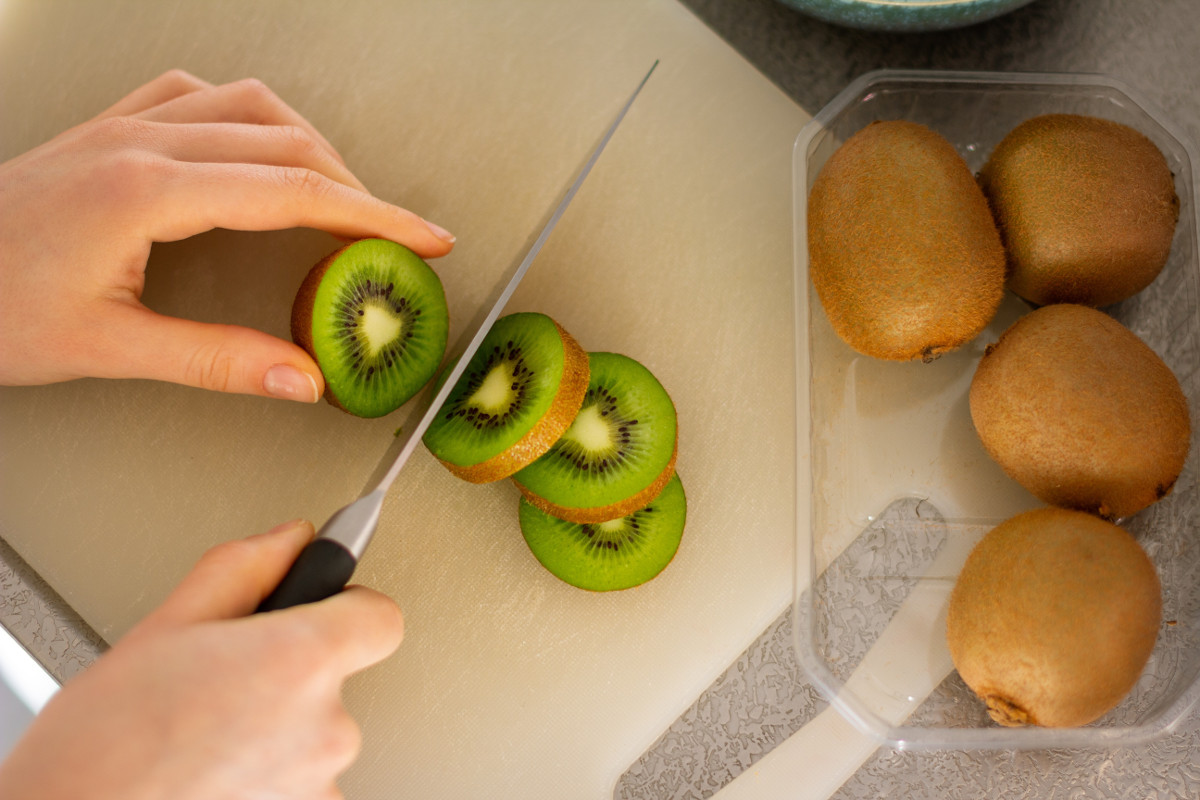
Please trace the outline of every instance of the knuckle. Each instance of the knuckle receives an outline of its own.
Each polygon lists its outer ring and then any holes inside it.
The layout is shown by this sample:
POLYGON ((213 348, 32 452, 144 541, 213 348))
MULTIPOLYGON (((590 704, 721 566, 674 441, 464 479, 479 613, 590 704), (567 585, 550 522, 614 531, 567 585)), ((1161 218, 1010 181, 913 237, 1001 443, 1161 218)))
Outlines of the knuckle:
MULTIPOLYGON (((104 197, 109 209, 144 210, 162 190, 163 186, 175 179, 178 170, 176 163, 143 147, 131 145, 127 137, 116 141, 109 139, 103 144, 107 151, 103 157, 95 159, 83 173, 85 182, 104 197)), ((99 124, 111 128, 125 125, 127 120, 123 118, 114 118, 99 124)), ((106 136, 106 132, 100 132, 99 136, 106 136)))
POLYGON ((162 73, 155 81, 173 90, 185 90, 194 88, 201 84, 198 78, 189 72, 180 68, 171 68, 162 73))
POLYGON ((221 565, 238 563, 246 560, 252 556, 253 545, 245 539, 235 539, 222 542, 209 548, 203 555, 201 560, 211 564, 221 565))
POLYGON ((113 147, 133 145, 137 146, 146 144, 148 139, 149 123, 137 117, 118 115, 97 120, 90 125, 89 132, 95 142, 104 146, 113 147))
POLYGON ((339 709, 339 713, 334 714, 332 719, 324 728, 321 747, 325 756, 333 763, 339 766, 347 766, 357 758, 361 750, 363 738, 358 723, 343 709, 339 709))
POLYGON ((330 189, 331 181, 322 174, 312 169, 301 167, 284 168, 283 174, 287 188, 296 194, 309 200, 316 200, 327 195, 330 189))
POLYGON ((301 127, 292 125, 277 126, 276 135, 280 137, 282 145, 287 151, 308 161, 322 159, 324 151, 317 141, 305 130, 301 127))
POLYGON ((231 86, 233 90, 246 100, 259 105, 263 104, 272 105, 280 102, 274 92, 260 79, 253 77, 248 77, 234 82, 231 86))
POLYGON ((184 365, 183 372, 185 383, 201 388, 216 391, 226 392, 231 388, 236 356, 221 344, 199 347, 191 353, 184 365))

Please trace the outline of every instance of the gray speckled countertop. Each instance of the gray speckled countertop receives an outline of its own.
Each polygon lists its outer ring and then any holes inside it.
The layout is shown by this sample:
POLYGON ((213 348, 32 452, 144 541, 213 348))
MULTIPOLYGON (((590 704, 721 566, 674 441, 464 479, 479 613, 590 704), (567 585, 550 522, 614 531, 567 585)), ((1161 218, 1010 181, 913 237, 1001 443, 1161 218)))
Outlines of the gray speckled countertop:
MULTIPOLYGON (((1187 138, 1200 142, 1200 104, 1194 80, 1200 73, 1200 9, 1193 0, 1040 0, 999 19, 969 28, 934 34, 888 34, 853 31, 818 22, 771 0, 683 0, 696 14, 811 114, 816 112, 856 76, 881 67, 1107 73, 1127 83, 1154 102, 1187 138)), ((834 797, 1182 798, 1200 796, 1200 714, 1194 714, 1177 732, 1143 748, 1097 752, 1068 751, 920 753, 879 749, 834 797)), ((790 616, 785 614, 765 632, 623 777, 615 792, 618 798, 702 798, 712 795, 826 706, 798 668, 790 644, 790 616)), ((103 646, 0 539, 0 619, 59 679, 67 679, 91 662, 103 646)))
MULTIPOLYGON (((1192 0, 1132 2, 1117 0, 1040 0, 996 20, 955 31, 921 34, 885 34, 840 28, 811 19, 773 0, 682 0, 695 13, 805 109, 814 114, 856 77, 879 68, 1105 73, 1126 82, 1150 100, 1192 142, 1200 141, 1200 97, 1194 83, 1200 72, 1200 7, 1192 0)), ((900 752, 882 747, 833 797, 977 798, 1191 798, 1200 796, 1200 713, 1194 713, 1177 732, 1144 747, 1098 752, 1069 751, 989 752, 900 752)), ((617 797, 701 798, 710 796, 826 707, 798 667, 790 643, 790 615, 785 615, 766 631, 623 778, 617 797)))

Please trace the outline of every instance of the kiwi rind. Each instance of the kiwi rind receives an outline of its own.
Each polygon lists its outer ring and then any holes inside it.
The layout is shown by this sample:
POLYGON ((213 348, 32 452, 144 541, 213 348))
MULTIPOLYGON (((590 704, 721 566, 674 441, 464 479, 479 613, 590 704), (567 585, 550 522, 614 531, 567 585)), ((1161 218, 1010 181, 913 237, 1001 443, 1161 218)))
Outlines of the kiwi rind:
POLYGON ((1008 133, 991 154, 978 175, 1005 243, 1009 265, 1008 288, 1034 304, 1075 303, 1099 307, 1116 303, 1146 288, 1160 272, 1168 259, 1180 206, 1169 164, 1154 143, 1139 131, 1111 120, 1073 114, 1049 114, 1028 119, 1008 133))
POLYGON ((876 121, 854 134, 833 153, 817 175, 808 198, 807 227, 810 278, 834 332, 855 351, 878 359, 930 361, 973 340, 995 316, 1004 293, 1005 253, 985 198, 964 160, 944 137, 923 125, 903 120, 876 121))
POLYGON ((1124 519, 1169 494, 1182 470, 1190 448, 1191 428, 1187 399, 1171 369, 1136 334, 1102 311, 1078 304, 1055 304, 1032 311, 1010 326, 982 357, 973 376, 968 399, 973 424, 985 449, 1007 474, 1044 503, 1091 512, 1107 519, 1124 519))
POLYGON ((963 681, 986 703, 990 717, 1001 725, 1077 726, 1092 722, 1116 706, 1135 685, 1153 650, 1161 618, 1161 588, 1155 567, 1137 541, 1124 529, 1085 512, 1043 507, 1016 516, 995 527, 974 547, 955 583, 948 606, 946 635, 951 657, 963 681))
POLYGON ((518 512, 521 530, 532 553, 545 568, 564 582, 582 589, 600 592, 626 589, 643 584, 659 575, 673 559, 681 542, 686 520, 686 497, 679 477, 674 475, 654 500, 619 519, 593 524, 564 521, 536 507, 525 498, 521 499, 518 512))
POLYGON ((590 377, 586 396, 575 420, 563 435, 544 455, 514 475, 512 479, 529 503, 560 519, 580 523, 596 523, 622 517, 648 504, 661 492, 674 473, 678 444, 676 411, 669 395, 651 371, 632 358, 618 353, 594 352, 589 354, 590 377), (604 449, 591 453, 581 442, 581 437, 593 440, 604 449))
POLYGON ((378 417, 390 413, 412 398, 433 376, 445 352, 448 333, 448 310, 441 281, 425 261, 403 245, 382 239, 363 239, 349 244, 327 255, 309 271, 298 290, 292 309, 291 330, 292 339, 315 359, 326 381, 325 399, 336 407, 359 417, 378 417), (373 352, 362 320, 365 312, 382 321, 392 338, 373 352))
POLYGON ((451 473, 472 483, 486 483, 508 477, 546 452, 569 427, 583 401, 589 378, 587 354, 570 334, 546 314, 523 312, 500 317, 495 323, 423 439, 427 447, 451 473), (500 375, 494 370, 509 370, 513 395, 504 398, 510 403, 500 415, 489 414, 470 401, 487 377, 500 375))

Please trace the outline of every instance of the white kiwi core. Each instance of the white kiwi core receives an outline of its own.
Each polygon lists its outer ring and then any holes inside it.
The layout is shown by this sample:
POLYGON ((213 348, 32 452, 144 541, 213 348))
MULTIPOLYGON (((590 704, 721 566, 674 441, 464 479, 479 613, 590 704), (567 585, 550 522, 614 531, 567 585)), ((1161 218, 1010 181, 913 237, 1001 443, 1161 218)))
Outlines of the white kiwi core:
POLYGON ((625 518, 619 516, 619 518, 599 523, 595 525, 596 529, 604 533, 614 534, 622 531, 625 527, 625 518))
POLYGON ((374 303, 367 303, 364 307, 360 327, 365 339, 367 354, 373 357, 394 341, 400 334, 403 326, 401 318, 390 310, 374 303))
POLYGON ((600 413, 599 405, 592 405, 584 408, 580 411, 564 436, 580 445, 585 451, 600 452, 612 447, 613 443, 609 424, 600 413))
POLYGON ((512 402, 512 388, 513 378, 512 365, 507 362, 503 362, 498 364, 490 370, 478 388, 469 398, 468 403, 489 413, 494 413, 498 414, 504 412, 512 402))

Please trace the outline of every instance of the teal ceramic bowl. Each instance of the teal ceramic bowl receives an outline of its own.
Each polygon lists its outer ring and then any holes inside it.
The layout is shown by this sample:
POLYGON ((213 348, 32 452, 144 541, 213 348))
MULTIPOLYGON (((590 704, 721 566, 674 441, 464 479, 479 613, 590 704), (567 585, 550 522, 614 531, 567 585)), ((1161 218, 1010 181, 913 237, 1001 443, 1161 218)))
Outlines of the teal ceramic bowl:
POLYGON ((786 5, 827 22, 866 30, 908 32, 943 30, 961 27, 994 18, 1031 2, 1031 0, 779 0, 786 5))

